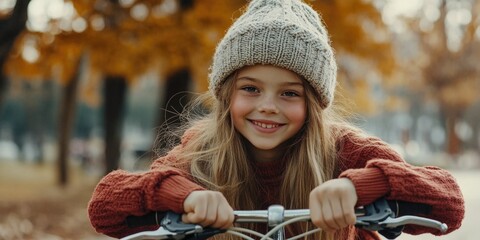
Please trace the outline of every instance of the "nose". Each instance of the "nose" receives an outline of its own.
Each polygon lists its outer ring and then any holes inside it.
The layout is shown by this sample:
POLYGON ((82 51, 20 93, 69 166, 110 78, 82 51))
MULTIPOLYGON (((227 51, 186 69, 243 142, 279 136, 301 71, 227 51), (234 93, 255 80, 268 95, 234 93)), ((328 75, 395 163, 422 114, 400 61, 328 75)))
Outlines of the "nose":
POLYGON ((263 97, 259 103, 257 108, 259 112, 268 113, 279 113, 279 109, 277 104, 275 101, 274 97, 270 96, 265 96, 264 99, 263 97))

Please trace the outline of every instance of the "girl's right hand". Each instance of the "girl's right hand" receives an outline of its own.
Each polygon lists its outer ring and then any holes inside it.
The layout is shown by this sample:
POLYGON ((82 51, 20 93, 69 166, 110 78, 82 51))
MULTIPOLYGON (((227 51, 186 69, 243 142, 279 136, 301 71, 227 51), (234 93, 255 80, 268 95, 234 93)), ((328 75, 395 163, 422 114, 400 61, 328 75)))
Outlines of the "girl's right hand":
POLYGON ((194 191, 189 194, 185 200, 183 205, 185 214, 182 215, 182 221, 185 223, 190 223, 199 224, 203 226, 209 226, 215 228, 227 229, 233 225, 234 217, 233 210, 225 198, 222 193, 216 191, 202 190, 200 191, 194 191))

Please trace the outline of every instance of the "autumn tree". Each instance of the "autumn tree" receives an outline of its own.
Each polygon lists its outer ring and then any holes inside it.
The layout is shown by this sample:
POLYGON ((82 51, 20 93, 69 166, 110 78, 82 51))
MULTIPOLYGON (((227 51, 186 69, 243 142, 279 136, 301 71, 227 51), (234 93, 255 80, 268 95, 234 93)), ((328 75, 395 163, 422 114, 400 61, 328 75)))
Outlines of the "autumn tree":
POLYGON ((445 126, 447 134, 447 152, 454 155, 460 152, 460 142, 455 129, 458 122, 466 108, 467 108, 480 99, 479 95, 480 89, 479 79, 480 71, 478 67, 478 62, 480 54, 480 43, 479 39, 476 35, 480 26, 480 1, 464 1, 462 6, 456 7, 452 1, 442 0, 440 7, 440 17, 434 24, 432 31, 428 35, 425 33, 421 35, 427 40, 423 41, 425 52, 429 59, 430 63, 424 67, 424 73, 426 84, 431 87, 430 96, 434 97, 439 102, 442 115, 445 121, 445 126), (462 14, 462 12, 471 16, 471 20, 459 26, 452 26, 447 17, 449 14, 452 19, 455 14, 462 14), (460 28, 455 31, 451 28, 460 28))
MULTIPOLYGON (((433 5, 425 4, 416 18, 405 18, 404 20, 418 39, 418 51, 410 61, 406 63, 407 69, 418 68, 421 74, 421 85, 414 83, 417 87, 416 91, 427 100, 432 100, 438 104, 446 134, 446 152, 452 155, 458 154, 461 150, 461 143, 456 128, 466 109, 479 100, 480 85, 479 80, 480 71, 478 67, 478 62, 480 54, 480 41, 478 35, 480 27, 480 1, 452 1, 442 0, 433 5)), ((415 45, 414 41, 410 45, 415 45)), ((405 82, 413 82, 405 80, 405 82)))
MULTIPOLYGON (((165 104, 179 91, 203 91, 207 89, 208 68, 216 45, 232 22, 242 13, 242 7, 249 1, 241 0, 218 1, 214 0, 145 0, 129 1, 107 0, 85 0, 81 1, 65 1, 65 6, 73 9, 73 14, 66 19, 50 19, 47 30, 39 32, 26 31, 16 42, 16 54, 10 56, 8 74, 29 78, 57 79, 63 86, 62 110, 60 131, 59 148, 60 177, 68 167, 68 146, 75 103, 78 98, 77 90, 81 75, 90 83, 91 89, 103 89, 103 99, 106 152, 106 172, 117 168, 120 153, 123 110, 128 87, 136 82, 146 72, 155 72, 160 80, 165 81, 164 88, 159 90, 167 92, 161 102, 159 117, 160 121, 176 116, 165 114, 171 111, 165 104), (38 58, 27 62, 17 53, 26 47, 34 48, 38 53, 38 58)), ((373 105, 369 99, 369 91, 368 80, 363 73, 355 73, 360 68, 375 72, 381 75, 388 75, 395 64, 380 15, 371 2, 359 0, 346 2, 338 0, 334 1, 306 1, 321 13, 329 31, 337 56, 340 72, 339 77, 344 84, 346 91, 354 96, 355 101, 366 111, 371 111, 373 105), (357 88, 363 88, 360 94, 356 92, 357 88)), ((68 179, 64 175, 59 182, 66 183, 68 179)), ((87 100, 99 105, 100 101, 87 100)), ((181 111, 178 106, 172 111, 181 111)))
MULTIPOLYGON (((82 71, 88 74, 87 78, 94 82, 103 77, 104 114, 106 154, 106 172, 117 168, 120 151, 123 111, 126 91, 128 84, 132 84, 144 73, 152 69, 156 70, 159 76, 178 76, 182 78, 185 74, 174 74, 182 71, 204 82, 208 67, 207 54, 211 54, 219 37, 229 23, 230 15, 209 14, 208 5, 214 2, 203 1, 204 5, 191 10, 194 5, 194 1, 139 1, 121 5, 120 1, 94 0, 66 2, 74 7, 76 14, 69 19, 70 28, 61 29, 63 19, 51 19, 47 31, 41 32, 26 32, 17 43, 17 53, 26 47, 34 48, 38 53, 38 58, 30 62, 16 54, 10 60, 10 74, 30 78, 58 79, 63 87, 59 132, 59 183, 64 184, 68 181, 66 176, 68 167, 68 148, 75 107, 79 77, 82 71), (80 69, 81 64, 89 66, 80 69)), ((238 8, 228 5, 236 2, 232 2, 214 5, 221 8, 238 8)), ((205 89, 206 84, 202 83, 193 88, 205 89)), ((173 81, 168 81, 178 85, 179 77, 173 77, 173 81)), ((188 84, 179 84, 187 91, 188 84)))
POLYGON ((392 84, 392 80, 391 76, 397 67, 397 63, 393 52, 391 35, 388 28, 383 21, 381 13, 371 1, 346 1, 337 0, 333 1, 307 1, 321 14, 331 38, 332 43, 336 53, 338 68, 338 79, 341 88, 337 88, 338 96, 342 97, 341 101, 350 105, 354 105, 350 110, 358 113, 367 114, 376 114, 381 110, 387 108, 395 108, 397 105, 388 104, 398 100, 395 95, 388 96, 385 102, 375 100, 373 92, 374 87, 372 78, 377 77, 379 86, 386 91, 390 91, 392 84))

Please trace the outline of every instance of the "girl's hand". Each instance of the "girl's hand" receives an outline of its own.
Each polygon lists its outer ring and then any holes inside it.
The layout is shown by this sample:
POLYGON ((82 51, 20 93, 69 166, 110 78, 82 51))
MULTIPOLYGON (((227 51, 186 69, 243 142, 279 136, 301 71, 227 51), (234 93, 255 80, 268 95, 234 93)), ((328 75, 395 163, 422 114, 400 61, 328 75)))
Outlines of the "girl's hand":
POLYGON ((311 191, 309 198, 309 206, 311 213, 311 220, 314 225, 328 232, 337 230, 348 226, 349 225, 354 225, 356 220, 355 207, 357 200, 357 196, 355 188, 352 182, 347 178, 341 178, 339 179, 333 179, 325 182, 311 191))
POLYGON ((185 200, 183 205, 185 214, 182 215, 182 221, 186 223, 192 223, 199 224, 203 226, 210 226, 216 228, 227 229, 233 225, 234 217, 233 210, 221 192, 204 190, 202 191, 194 191, 189 194, 185 200))

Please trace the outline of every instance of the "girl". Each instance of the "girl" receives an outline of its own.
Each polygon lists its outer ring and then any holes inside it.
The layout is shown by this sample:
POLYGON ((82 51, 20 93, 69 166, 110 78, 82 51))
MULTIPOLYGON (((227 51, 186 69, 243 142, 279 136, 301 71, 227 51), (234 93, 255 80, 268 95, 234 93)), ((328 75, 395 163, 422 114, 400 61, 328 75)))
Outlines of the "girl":
MULTIPOLYGON (((464 204, 461 192, 453 177, 447 171, 434 167, 416 167, 408 164, 384 142, 377 138, 369 136, 336 117, 332 105, 336 76, 336 64, 326 31, 317 13, 300 0, 252 0, 245 12, 232 26, 217 47, 210 73, 210 91, 197 100, 211 111, 205 116, 193 120, 187 125, 180 144, 154 162, 147 173, 131 173, 121 170, 113 171, 102 179, 94 191, 88 210, 91 222, 97 231, 115 237, 120 237, 141 231, 154 229, 158 226, 127 228, 125 218, 131 215, 141 216, 150 212, 172 210, 183 214, 183 221, 218 228, 228 228, 234 223, 233 209, 265 209, 272 204, 281 204, 289 209, 310 208, 313 225, 324 230, 311 239, 380 239, 376 234, 354 228, 355 219, 354 208, 368 204, 381 197, 431 205, 432 210, 428 217, 447 223, 451 232, 459 227, 464 214, 464 204)), ((411 234, 430 233, 440 235, 440 231, 416 226, 406 226, 404 231, 411 234)), ((297 224, 287 229, 287 235, 296 235, 312 225, 297 224)), ((259 230, 265 226, 254 226, 259 230)))

